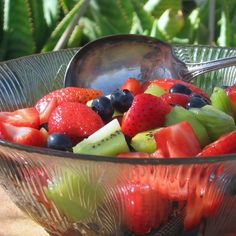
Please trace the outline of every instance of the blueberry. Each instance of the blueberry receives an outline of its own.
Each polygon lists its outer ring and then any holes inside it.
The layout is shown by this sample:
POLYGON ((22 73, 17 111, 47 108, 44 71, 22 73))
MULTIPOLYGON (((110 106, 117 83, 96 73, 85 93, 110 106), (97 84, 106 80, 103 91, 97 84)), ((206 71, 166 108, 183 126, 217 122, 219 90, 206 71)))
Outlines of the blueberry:
POLYGON ((200 108, 208 104, 203 98, 199 97, 193 97, 195 96, 191 97, 189 101, 186 106, 187 109, 192 108, 200 108))
POLYGON ((111 103, 110 99, 104 96, 102 96, 93 100, 92 103, 91 108, 105 121, 110 120, 114 112, 114 109, 111 103))
POLYGON ((185 85, 178 83, 174 84, 169 90, 170 93, 180 93, 184 94, 189 95, 192 93, 192 90, 188 87, 185 85))
POLYGON ((48 148, 60 150, 65 151, 72 151, 73 144, 72 143, 72 142, 68 136, 64 134, 60 133, 53 133, 49 135, 47 139, 47 146, 48 148))
POLYGON ((210 100, 203 96, 197 93, 193 93, 192 92, 191 97, 197 97, 202 99, 208 104, 212 103, 210 101, 210 100))
POLYGON ((134 97, 134 95, 130 91, 126 89, 122 90, 116 89, 111 95, 111 101, 113 108, 119 112, 123 113, 127 111, 130 107, 133 101, 134 97))

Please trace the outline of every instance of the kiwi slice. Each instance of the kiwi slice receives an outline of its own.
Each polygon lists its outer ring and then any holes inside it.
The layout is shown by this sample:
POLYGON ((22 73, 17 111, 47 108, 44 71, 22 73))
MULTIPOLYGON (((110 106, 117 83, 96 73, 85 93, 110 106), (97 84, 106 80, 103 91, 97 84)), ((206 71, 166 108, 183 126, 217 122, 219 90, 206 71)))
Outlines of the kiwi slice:
POLYGON ((123 152, 128 152, 129 148, 124 135, 121 130, 120 124, 119 123, 117 119, 115 119, 110 122, 94 133, 87 138, 82 141, 72 148, 74 153, 78 153, 94 155, 111 156, 115 156, 120 153, 123 152))
POLYGON ((155 83, 151 83, 144 92, 145 93, 150 94, 156 96, 160 96, 164 94, 165 93, 167 92, 162 88, 156 84, 155 83))
POLYGON ((135 151, 140 152, 145 152, 152 153, 157 149, 157 145, 154 137, 154 133, 161 129, 159 128, 160 129, 155 129, 147 131, 141 132, 137 134, 131 139, 131 143, 130 144, 135 151))
MULTIPOLYGON (((99 183, 98 178, 92 178, 86 168, 82 169, 77 172, 73 171, 73 172, 69 169, 63 169, 56 179, 50 182, 48 186, 43 189, 47 198, 53 202, 59 211, 62 215, 67 217, 68 221, 75 222, 86 219, 94 215, 99 205, 103 203, 105 194, 103 188, 102 183, 99 183)), ((92 170, 91 173, 95 173, 92 170)))
POLYGON ((235 123, 233 117, 218 109, 211 105, 205 105, 204 107, 200 108, 193 108, 189 109, 201 123, 206 129, 210 139, 213 141, 217 139, 222 135, 232 131, 236 129, 235 123))
POLYGON ((178 106, 174 106, 171 111, 166 117, 165 126, 173 125, 174 124, 184 121, 188 121, 193 129, 196 135, 201 146, 202 147, 203 147, 210 143, 210 140, 206 129, 202 123, 197 119, 193 113, 188 110, 185 109, 185 108, 178 106))
POLYGON ((213 107, 217 108, 217 109, 222 111, 232 116, 233 114, 230 100, 225 91, 223 88, 215 87, 211 96, 210 99, 213 107))

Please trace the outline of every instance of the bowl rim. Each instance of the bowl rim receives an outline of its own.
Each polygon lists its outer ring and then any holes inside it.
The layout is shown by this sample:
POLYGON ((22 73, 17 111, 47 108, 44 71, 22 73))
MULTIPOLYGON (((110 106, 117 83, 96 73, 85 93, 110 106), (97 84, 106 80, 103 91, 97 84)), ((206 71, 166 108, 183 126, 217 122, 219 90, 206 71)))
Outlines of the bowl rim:
POLYGON ((190 164, 198 164, 215 163, 219 162, 236 160, 236 154, 231 154, 216 156, 212 156, 196 157, 198 156, 190 157, 166 158, 150 158, 130 157, 132 158, 123 157, 105 156, 97 155, 81 154, 51 149, 44 147, 38 147, 23 145, 0 139, 0 147, 3 146, 9 148, 13 148, 21 152, 26 152, 32 154, 40 154, 40 156, 36 155, 33 159, 37 160, 37 158, 41 158, 41 156, 52 156, 52 158, 62 158, 76 160, 90 161, 103 162, 107 162, 123 164, 156 165, 169 165, 190 164))
MULTIPOLYGON (((190 157, 166 158, 143 158, 135 157, 129 158, 125 157, 103 156, 97 155, 81 154, 51 149, 43 147, 38 147, 23 145, 0 139, 0 147, 12 148, 18 151, 23 152, 32 153, 48 156, 54 156, 51 158, 63 158, 77 160, 103 162, 107 162, 125 164, 131 164, 154 165, 161 165, 196 164, 216 163, 219 162, 236 160, 236 153, 232 154, 222 155, 218 156, 190 157)), ((62 51, 74 51, 75 55, 73 55, 70 61, 73 60, 79 50, 80 50, 84 47, 78 48, 73 48, 61 49, 58 51, 45 52, 28 55, 4 61, 0 61, 0 66, 6 64, 16 61, 22 60, 34 57, 40 57, 46 54, 56 54, 62 51)), ((170 45, 174 48, 175 47, 183 47, 212 48, 216 48, 230 50, 236 50, 236 47, 230 47, 224 46, 222 47, 214 45, 207 45, 199 44, 201 45, 187 44, 179 44, 165 43, 163 40, 155 39, 165 44, 170 45)), ((95 40, 96 41, 110 36, 108 35, 95 40)), ((35 155, 34 160, 39 158, 41 156, 35 155)), ((127 34, 118 34, 122 37, 127 34)), ((147 38, 153 38, 148 36, 143 36, 147 38)), ((93 42, 89 42, 88 44, 93 44, 93 42)))

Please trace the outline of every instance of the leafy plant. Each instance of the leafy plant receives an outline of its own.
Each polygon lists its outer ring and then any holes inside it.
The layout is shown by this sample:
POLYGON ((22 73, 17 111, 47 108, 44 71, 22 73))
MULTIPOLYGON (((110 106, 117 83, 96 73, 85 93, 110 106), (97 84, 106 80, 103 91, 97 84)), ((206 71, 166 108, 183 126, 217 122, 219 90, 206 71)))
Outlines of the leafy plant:
POLYGON ((79 47, 92 40, 106 35, 124 33, 142 34, 152 36, 166 41, 175 43, 206 44, 210 43, 222 46, 236 46, 236 34, 235 30, 236 22, 236 16, 234 13, 236 9, 236 0, 229 0, 215 1, 215 7, 211 8, 212 1, 206 0, 138 0, 49 0, 0 0, 0 60, 6 60, 30 54, 56 50, 67 47, 79 47), (209 25, 209 10, 213 11, 214 20, 213 25, 209 25), (209 38, 213 38, 212 42, 209 42, 209 38), (210 27, 216 29, 212 32, 210 27))

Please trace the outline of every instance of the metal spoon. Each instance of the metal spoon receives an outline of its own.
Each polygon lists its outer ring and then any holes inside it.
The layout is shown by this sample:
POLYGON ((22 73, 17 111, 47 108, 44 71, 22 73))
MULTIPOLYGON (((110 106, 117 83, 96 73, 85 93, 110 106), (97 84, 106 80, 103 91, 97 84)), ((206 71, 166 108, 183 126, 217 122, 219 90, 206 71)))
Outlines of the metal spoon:
POLYGON ((142 81, 150 80, 160 78, 172 78, 184 80, 189 82, 195 77, 204 73, 226 67, 236 65, 236 56, 202 63, 192 64, 186 64, 175 56, 171 45, 154 38, 146 36, 129 34, 127 35, 115 35, 104 37, 89 43, 80 49, 72 59, 68 65, 64 79, 64 86, 69 86, 90 87, 103 90, 104 94, 108 94, 114 90, 114 88, 119 86, 129 77, 135 77, 142 81))

